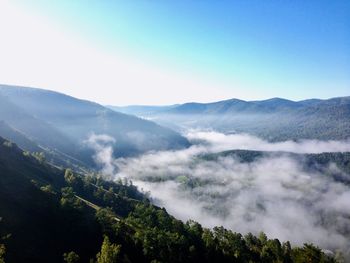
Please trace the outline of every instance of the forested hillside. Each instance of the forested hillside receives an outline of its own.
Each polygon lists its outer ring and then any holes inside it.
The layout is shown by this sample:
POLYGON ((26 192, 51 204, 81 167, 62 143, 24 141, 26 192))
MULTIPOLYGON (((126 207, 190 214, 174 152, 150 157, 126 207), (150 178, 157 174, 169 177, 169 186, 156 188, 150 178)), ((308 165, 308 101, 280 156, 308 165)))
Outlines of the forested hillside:
MULTIPOLYGON (((46 90, 13 86, 0 85, 0 120, 4 121, 15 130, 18 131, 37 144, 54 151, 67 155, 85 163, 85 165, 93 165, 94 163, 91 157, 93 152, 87 146, 86 142, 92 134, 102 134, 110 136, 118 141, 118 145, 115 149, 115 156, 127 156, 139 154, 151 150, 157 150, 176 149, 187 147, 189 143, 186 138, 175 132, 167 128, 162 127, 152 122, 128 115, 115 112, 96 103, 78 99, 59 93, 46 90)), ((13 140, 18 137, 12 136, 13 140)))
POLYGON ((95 174, 86 175, 78 174, 69 169, 64 170, 53 167, 37 156, 24 152, 13 143, 0 138, 0 218, 0 233, 2 237, 1 256, 7 262, 90 262, 179 262, 335 262, 332 258, 326 255, 316 246, 310 244, 292 248, 289 242, 282 243, 276 239, 269 239, 262 232, 258 237, 251 234, 244 235, 219 227, 210 230, 193 221, 184 223, 169 215, 166 210, 152 205, 145 194, 140 193, 132 183, 124 180, 109 182, 95 174))
POLYGON ((350 138, 350 97, 340 97, 326 100, 313 99, 301 101, 294 101, 278 98, 259 101, 246 101, 233 99, 211 103, 188 103, 160 108, 144 108, 136 106, 117 108, 112 109, 149 118, 163 125, 179 130, 191 128, 204 129, 212 129, 227 133, 247 133, 261 137, 273 141, 308 139, 335 140, 346 139, 350 138))

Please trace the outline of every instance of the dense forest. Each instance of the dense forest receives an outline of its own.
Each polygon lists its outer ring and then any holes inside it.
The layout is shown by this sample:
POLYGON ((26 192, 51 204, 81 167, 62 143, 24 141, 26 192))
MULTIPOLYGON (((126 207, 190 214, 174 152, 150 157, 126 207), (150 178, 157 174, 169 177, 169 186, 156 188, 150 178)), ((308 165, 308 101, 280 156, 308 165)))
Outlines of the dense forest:
POLYGON ((129 181, 121 179, 115 182, 106 181, 99 174, 81 174, 68 169, 55 167, 45 161, 45 156, 22 151, 14 144, 1 138, 0 143, 0 215, 2 219, 0 223, 1 246, 0 251, 1 262, 203 262, 343 262, 340 252, 335 255, 326 254, 313 244, 305 244, 300 247, 292 247, 289 242, 281 242, 277 239, 269 239, 263 232, 256 236, 250 233, 243 235, 219 226, 212 229, 208 229, 191 220, 185 223, 168 214, 166 210, 151 204, 147 195, 141 192, 129 181))

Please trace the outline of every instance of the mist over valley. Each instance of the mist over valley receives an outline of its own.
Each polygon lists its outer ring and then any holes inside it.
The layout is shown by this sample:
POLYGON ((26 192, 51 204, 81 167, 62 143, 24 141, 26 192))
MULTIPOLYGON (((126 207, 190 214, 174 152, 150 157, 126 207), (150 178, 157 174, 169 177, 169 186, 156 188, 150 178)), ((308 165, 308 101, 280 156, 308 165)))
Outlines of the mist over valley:
POLYGON ((165 208, 172 214, 185 221, 193 219, 208 227, 219 225, 245 234, 251 232, 256 235, 263 230, 267 235, 284 241, 289 240, 296 245, 301 245, 306 242, 316 243, 324 249, 334 250, 341 248, 346 251, 350 243, 349 228, 350 224, 348 203, 350 178, 349 171, 350 145, 349 141, 330 141, 304 140, 300 142, 289 141, 273 143, 245 134, 235 134, 227 135, 216 132, 191 131, 186 136, 193 145, 187 149, 175 151, 159 151, 147 153, 136 158, 112 158, 112 152, 108 151, 99 144, 95 158, 109 177, 115 180, 125 177, 129 178, 140 188, 149 193, 154 203, 165 208))
POLYGON ((350 4, 350 0, 314 1, 247 0, 223 1, 149 0, 87 1, 52 0, 46 1, 0 0, 0 263, 238 263, 350 263, 350 4))
MULTIPOLYGON (((346 259, 349 255, 350 239, 350 207, 348 201, 350 197, 350 141, 346 128, 349 124, 348 108, 350 104, 348 97, 307 102, 291 102, 279 99, 260 102, 253 102, 239 111, 235 107, 214 113, 207 106, 177 105, 166 107, 137 107, 137 117, 128 113, 120 113, 95 103, 76 99, 59 93, 31 88, 0 86, 1 115, 0 135, 11 142, 3 144, 9 146, 13 142, 23 149, 25 156, 32 156, 41 163, 61 169, 66 167, 88 178, 92 174, 101 180, 132 189, 139 200, 148 200, 152 205, 162 208, 185 224, 193 219, 204 227, 211 229, 221 226, 230 231, 238 232, 247 237, 252 234, 258 236, 264 233, 269 237, 299 248, 305 244, 314 244, 332 256, 341 253, 346 259), (310 130, 304 133, 290 129, 281 121, 292 117, 291 109, 297 108, 310 113, 306 114, 307 118, 314 118, 315 104, 320 119, 313 122, 302 120, 301 129, 310 130), (339 112, 333 119, 335 125, 325 126, 323 120, 333 112, 339 112), (179 127, 174 130, 162 126, 164 119, 179 127), (268 131, 269 136, 257 137, 263 131, 268 131), (272 122, 267 120, 274 114, 276 119, 272 122), (231 128, 224 132, 223 123, 231 128), (279 125, 281 130, 268 130, 279 125), (141 117, 142 113, 155 118, 149 118, 141 117), (178 113, 169 116, 170 111, 178 113), (330 104, 333 111, 327 110, 330 104)), ((98 194, 92 199, 74 182, 74 174, 66 170, 64 178, 65 183, 53 181, 53 185, 69 184, 79 197, 95 207, 104 203, 95 199, 98 194)), ((127 212, 116 207, 112 209, 120 219, 122 213, 133 213, 128 204, 127 212)), ((95 191, 107 190, 94 184, 95 191)), ((32 179, 40 186, 43 179, 32 179)), ((289 120, 287 125, 296 125, 289 120)))

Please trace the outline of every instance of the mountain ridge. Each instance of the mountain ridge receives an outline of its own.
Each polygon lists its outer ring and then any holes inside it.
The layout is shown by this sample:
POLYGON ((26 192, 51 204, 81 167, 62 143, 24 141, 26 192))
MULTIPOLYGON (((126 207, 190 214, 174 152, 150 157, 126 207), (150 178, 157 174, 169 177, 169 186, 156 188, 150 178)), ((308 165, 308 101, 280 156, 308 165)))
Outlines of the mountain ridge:
POLYGON ((188 102, 180 104, 165 105, 161 106, 151 105, 135 105, 119 106, 107 105, 105 106, 113 110, 118 111, 129 114, 153 113, 171 113, 185 111, 189 109, 193 111, 192 107, 194 107, 198 110, 199 109, 207 109, 210 107, 221 105, 251 105, 249 106, 256 105, 268 107, 277 106, 279 105, 293 107, 314 106, 318 104, 323 103, 338 101, 346 101, 350 100, 350 96, 344 96, 342 97, 334 97, 326 99, 321 99, 315 98, 300 100, 292 100, 279 97, 275 97, 261 100, 244 100, 236 98, 232 98, 223 100, 205 103, 199 102, 188 102), (148 112, 145 110, 147 108, 148 112))
MULTIPOLYGON (((151 119, 162 125, 170 127, 176 130, 199 129, 213 129, 225 133, 247 133, 258 136, 271 141, 296 140, 301 139, 342 140, 350 138, 350 96, 338 97, 323 100, 319 99, 311 99, 298 101, 294 101, 281 98, 274 98, 258 101, 247 101, 236 99, 232 99, 208 103, 186 103, 171 108, 147 113, 139 112, 139 116, 151 119)), ((128 113, 125 107, 124 112, 128 113)))
POLYGON ((97 103, 79 99, 58 92, 41 89, 4 85, 0 85, 0 120, 4 120, 8 124, 15 129, 21 132, 35 142, 53 149, 57 148, 60 151, 88 163, 93 163, 92 157, 93 151, 87 146, 85 142, 91 134, 105 134, 110 136, 117 140, 117 147, 114 148, 116 156, 125 156, 134 155, 152 150, 177 149, 189 146, 189 141, 178 133, 160 125, 134 116, 116 112, 97 103))

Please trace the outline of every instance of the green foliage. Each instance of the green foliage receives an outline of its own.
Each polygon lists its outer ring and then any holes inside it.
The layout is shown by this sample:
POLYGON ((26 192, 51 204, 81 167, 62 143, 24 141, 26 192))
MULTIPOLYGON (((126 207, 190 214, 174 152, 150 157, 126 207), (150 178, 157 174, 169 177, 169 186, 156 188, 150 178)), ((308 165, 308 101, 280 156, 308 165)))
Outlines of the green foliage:
POLYGON ((331 262, 325 254, 318 248, 311 244, 304 244, 304 246, 300 248, 297 248, 293 249, 292 254, 293 262, 300 263, 316 263, 331 262))
MULTIPOLYGON (((61 262, 62 258, 67 262, 77 262, 78 256, 83 263, 96 256, 97 262, 261 262, 335 262, 318 248, 312 245, 292 248, 289 242, 281 244, 278 239, 269 239, 263 232, 256 236, 250 233, 245 236, 222 227, 216 227, 212 229, 204 228, 198 223, 191 220, 185 223, 168 214, 166 210, 152 205, 142 193, 129 181, 108 182, 98 175, 83 176, 71 170, 61 170, 28 156, 24 156, 22 151, 15 147, 7 148, 0 139, 0 179, 0 201, 1 213, 8 224, 1 224, 0 236, 7 232, 13 234, 6 244, 6 257, 11 262, 61 262)), ((5 249, 1 244, 0 255, 4 258, 5 249)), ((339 253, 336 258, 341 262, 342 257, 339 253)))
POLYGON ((96 219, 100 225, 104 234, 113 235, 115 228, 114 224, 116 223, 116 216, 112 209, 110 208, 102 208, 97 211, 95 217, 96 215, 96 219))
POLYGON ((72 169, 69 168, 65 170, 65 176, 64 174, 65 181, 69 184, 74 184, 75 180, 76 182, 76 177, 75 177, 73 172, 72 169))
POLYGON ((63 254, 63 260, 68 263, 74 263, 79 262, 80 258, 78 254, 77 254, 73 251, 66 253, 63 254))
POLYGON ((170 262, 277 262, 334 262, 329 258, 319 249, 311 245, 306 245, 301 248, 291 248, 290 243, 288 242, 281 244, 278 239, 268 239, 265 233, 260 233, 258 237, 250 233, 244 236, 221 227, 216 227, 211 230, 204 228, 198 223, 193 221, 189 221, 185 224, 175 219, 169 215, 163 210, 147 204, 138 204, 126 220, 128 226, 132 227, 135 231, 132 237, 137 247, 141 248, 144 257, 149 261, 170 262))
POLYGON ((83 209, 84 205, 82 201, 80 199, 76 198, 74 191, 72 187, 65 187, 61 189, 61 200, 60 200, 62 207, 67 208, 71 208, 81 210, 83 209))
POLYGON ((56 193, 52 185, 48 184, 49 185, 41 186, 40 188, 43 192, 51 194, 56 194, 56 193))
POLYGON ((121 246, 120 245, 112 244, 107 236, 105 236, 101 247, 101 251, 96 255, 97 263, 113 263, 118 262, 121 246))

